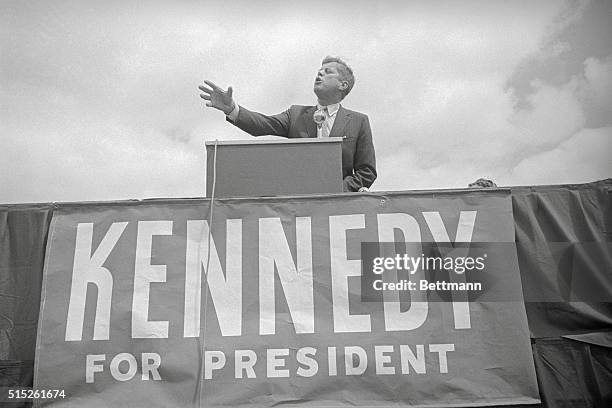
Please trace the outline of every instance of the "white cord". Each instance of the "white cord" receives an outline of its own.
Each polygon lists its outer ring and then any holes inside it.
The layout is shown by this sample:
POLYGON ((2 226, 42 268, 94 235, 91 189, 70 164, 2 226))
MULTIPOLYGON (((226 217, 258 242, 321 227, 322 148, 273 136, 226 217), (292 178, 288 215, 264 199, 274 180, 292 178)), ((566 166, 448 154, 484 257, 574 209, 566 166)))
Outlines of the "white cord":
MULTIPOLYGON (((204 365, 204 360, 206 345, 207 309, 209 289, 205 289, 205 293, 204 306, 203 310, 204 316, 203 324, 200 330, 200 335, 198 339, 200 348, 200 368, 198 376, 197 392, 198 396, 198 406, 202 408, 202 396, 205 396, 204 389, 203 375, 204 365)), ((213 212, 216 184, 216 165, 218 141, 219 140, 215 139, 212 170, 213 178, 208 219, 208 235, 206 261, 204 276, 206 284, 205 287, 208 288, 208 283, 207 276, 208 276, 210 261, 210 253, 212 237, 213 212)), ((201 243, 204 235, 204 230, 203 228, 199 243, 201 243)), ((200 245, 198 245, 198 254, 200 249, 200 245)))

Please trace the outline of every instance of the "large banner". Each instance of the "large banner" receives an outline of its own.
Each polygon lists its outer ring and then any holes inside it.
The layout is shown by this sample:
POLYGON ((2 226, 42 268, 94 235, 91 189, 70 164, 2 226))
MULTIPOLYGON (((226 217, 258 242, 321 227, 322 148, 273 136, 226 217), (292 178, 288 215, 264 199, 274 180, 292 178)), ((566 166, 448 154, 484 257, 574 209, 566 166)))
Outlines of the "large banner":
POLYGON ((39 391, 38 405, 104 407, 127 406, 159 407, 316 406, 473 406, 539 403, 516 255, 510 192, 495 192, 363 194, 301 197, 216 200, 211 211, 209 200, 180 200, 64 205, 55 212, 48 239, 37 344, 34 391, 39 391))

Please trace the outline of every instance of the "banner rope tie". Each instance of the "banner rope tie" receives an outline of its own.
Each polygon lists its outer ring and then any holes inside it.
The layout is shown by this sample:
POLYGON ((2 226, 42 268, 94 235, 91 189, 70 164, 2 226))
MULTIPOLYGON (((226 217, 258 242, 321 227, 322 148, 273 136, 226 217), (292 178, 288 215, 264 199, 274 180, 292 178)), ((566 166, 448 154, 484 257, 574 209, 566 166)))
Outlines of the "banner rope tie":
MULTIPOLYGON (((208 301, 208 290, 205 290, 203 311, 204 315, 202 327, 200 331, 200 335, 198 339, 200 351, 200 369, 198 375, 197 393, 198 399, 198 406, 202 408, 202 396, 205 396, 203 379, 204 361, 206 346, 207 311, 208 301)), ((213 215, 214 202, 215 198, 217 165, 216 164, 217 155, 218 139, 215 139, 214 146, 212 172, 213 176, 211 196, 209 205, 208 224, 208 233, 206 259, 206 265, 204 275, 206 282, 206 287, 208 287, 207 283, 210 261, 210 255, 212 235, 213 215)), ((204 237, 204 228, 203 227, 200 238, 200 245, 204 237)), ((198 245, 198 253, 202 246, 198 245)))

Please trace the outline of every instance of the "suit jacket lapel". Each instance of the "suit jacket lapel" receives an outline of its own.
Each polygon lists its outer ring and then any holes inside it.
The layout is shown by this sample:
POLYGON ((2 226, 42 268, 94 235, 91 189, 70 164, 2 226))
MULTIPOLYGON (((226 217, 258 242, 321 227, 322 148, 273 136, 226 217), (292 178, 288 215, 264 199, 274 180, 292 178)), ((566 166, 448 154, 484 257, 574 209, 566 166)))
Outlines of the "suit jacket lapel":
MULTIPOLYGON (((336 114, 336 117, 334 123, 330 132, 329 137, 340 137, 344 136, 343 132, 351 116, 349 112, 341 106, 336 114)), ((315 138, 316 136, 316 128, 315 130, 315 138)), ((314 119, 313 122, 314 124, 314 119)))
POLYGON ((316 106, 311 107, 305 111, 306 116, 305 120, 306 122, 307 132, 310 138, 317 138, 317 127, 315 122, 314 121, 314 113, 316 109, 316 106))

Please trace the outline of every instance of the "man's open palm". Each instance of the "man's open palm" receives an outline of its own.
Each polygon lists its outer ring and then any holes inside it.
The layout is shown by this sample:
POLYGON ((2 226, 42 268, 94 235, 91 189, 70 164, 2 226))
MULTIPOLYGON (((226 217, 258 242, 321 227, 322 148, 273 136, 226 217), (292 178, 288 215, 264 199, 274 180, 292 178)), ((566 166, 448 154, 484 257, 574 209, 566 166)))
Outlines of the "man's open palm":
POLYGON ((228 87, 227 91, 225 91, 210 81, 206 80, 204 82, 207 86, 202 85, 198 87, 203 93, 199 95, 202 99, 207 100, 206 106, 213 107, 222 111, 227 115, 232 111, 235 105, 232 97, 233 91, 232 87, 228 87))

